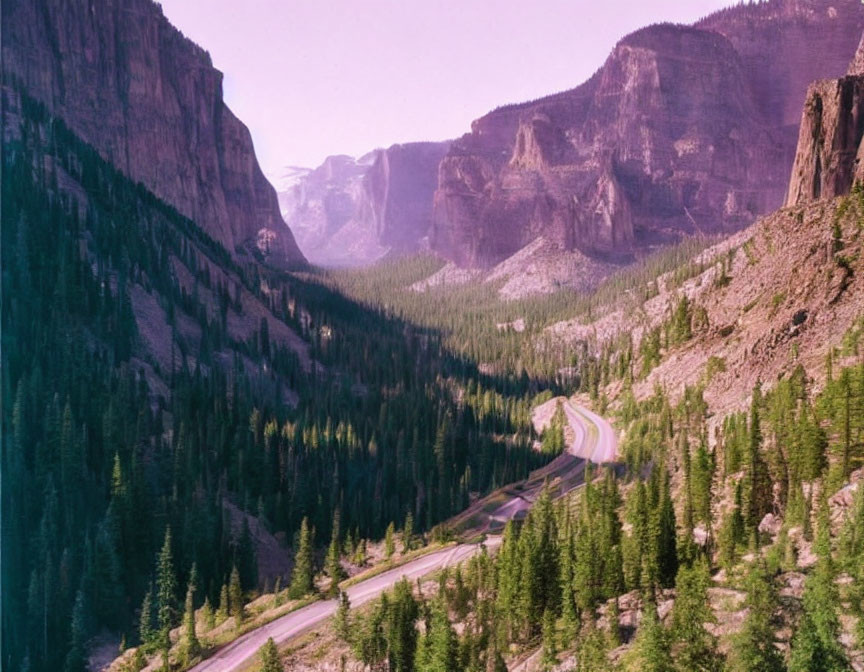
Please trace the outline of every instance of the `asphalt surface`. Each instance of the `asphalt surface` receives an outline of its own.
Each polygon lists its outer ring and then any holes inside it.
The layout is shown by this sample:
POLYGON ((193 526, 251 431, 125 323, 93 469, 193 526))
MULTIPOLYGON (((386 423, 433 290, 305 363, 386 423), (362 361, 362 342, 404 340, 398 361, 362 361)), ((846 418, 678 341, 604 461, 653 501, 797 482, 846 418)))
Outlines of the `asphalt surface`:
MULTIPOLYGON (((270 636, 279 645, 332 616, 337 608, 337 600, 331 599, 313 603, 283 616, 242 636, 220 649, 212 656, 192 668, 192 672, 238 672, 257 662, 258 652, 270 636)), ((569 401, 564 404, 565 414, 574 432, 574 439, 566 453, 558 458, 572 461, 573 465, 561 478, 566 481, 584 470, 585 459, 597 463, 611 462, 616 459, 617 443, 616 434, 607 421, 583 407, 574 405, 569 401), (584 458, 575 462, 572 457, 584 458)), ((352 607, 359 606, 373 599, 392 587, 403 577, 413 580, 443 568, 458 565, 480 550, 480 544, 461 544, 456 546, 433 552, 346 588, 352 607)), ((533 493, 515 496, 492 513, 494 519, 507 520, 530 507, 534 498, 533 493)), ((491 550, 500 544, 500 537, 489 537, 484 544, 491 550)))

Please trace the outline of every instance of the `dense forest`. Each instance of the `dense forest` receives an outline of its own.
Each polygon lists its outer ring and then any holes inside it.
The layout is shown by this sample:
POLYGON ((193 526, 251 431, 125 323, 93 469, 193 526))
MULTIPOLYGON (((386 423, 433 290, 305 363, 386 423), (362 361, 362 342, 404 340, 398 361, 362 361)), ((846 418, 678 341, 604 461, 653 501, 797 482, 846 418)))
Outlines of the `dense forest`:
POLYGON ((356 659, 375 669, 429 672, 444 670, 504 670, 515 652, 539 650, 539 669, 552 669, 561 652, 575 653, 575 669, 581 672, 623 671, 690 672, 696 670, 821 672, 853 670, 841 640, 841 616, 858 619, 851 646, 864 647, 864 491, 859 489, 850 510, 833 521, 828 499, 862 462, 860 439, 864 430, 864 365, 841 369, 818 394, 812 394, 801 368, 766 394, 755 388, 749 413, 730 414, 717 431, 717 450, 707 450, 707 408, 698 389, 692 389, 674 407, 662 392, 621 410, 618 418, 629 427, 625 470, 606 468, 569 496, 556 501, 542 495, 523 524, 508 523, 498 553, 477 555, 464 567, 440 574, 435 590, 402 583, 357 617, 344 598, 335 626, 356 659), (743 592, 744 621, 732 634, 715 635, 718 588, 743 592), (799 554, 810 556, 800 606, 790 612, 790 599, 781 592, 800 569, 799 554), (624 604, 638 614, 638 625, 621 623, 624 604), (783 521, 777 530, 759 527, 767 513, 783 521), (624 641, 629 647, 612 655, 624 641))
POLYGON ((83 643, 105 626, 136 641, 141 612, 160 632, 179 623, 182 593, 194 575, 193 605, 217 604, 233 572, 242 593, 259 588, 255 550, 247 528, 234 530, 224 504, 229 501, 290 541, 306 519, 316 549, 329 541, 335 517, 351 538, 381 538, 390 524, 402 526, 409 517, 420 533, 463 508, 471 497, 520 478, 552 457, 530 449, 534 438, 528 416, 536 383, 482 376, 470 359, 449 350, 436 330, 415 326, 345 297, 323 283, 273 271, 257 263, 241 264, 193 223, 118 172, 13 83, 4 85, 3 209, 2 420, 3 438, 3 665, 10 670, 83 670, 83 643), (167 365, 147 349, 135 300, 149 296, 168 322, 160 343, 171 353, 167 365), (254 302, 268 310, 245 339, 230 328, 254 302), (298 333, 307 344, 303 356, 275 333, 298 333))

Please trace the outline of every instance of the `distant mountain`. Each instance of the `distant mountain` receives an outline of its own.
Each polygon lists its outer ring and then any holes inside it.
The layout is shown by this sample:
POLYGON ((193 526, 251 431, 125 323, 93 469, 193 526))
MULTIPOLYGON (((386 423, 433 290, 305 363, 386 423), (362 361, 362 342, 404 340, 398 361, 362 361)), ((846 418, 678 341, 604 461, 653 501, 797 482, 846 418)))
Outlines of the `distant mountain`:
POLYGON ((234 254, 255 256, 277 266, 295 266, 305 261, 279 212, 275 191, 265 178, 255 157, 250 133, 223 102, 222 73, 213 67, 209 54, 183 36, 164 16, 159 5, 147 0, 92 0, 84 14, 75 0, 7 0, 2 5, 3 39, 3 77, 20 83, 26 92, 63 118, 70 128, 133 181, 138 181, 192 220, 234 254))
POLYGON ((597 73, 578 88, 531 102, 500 108, 473 122, 471 132, 454 142, 440 166, 431 243, 434 250, 463 266, 491 266, 541 235, 564 248, 611 260, 628 260, 647 247, 676 240, 683 234, 734 232, 782 204, 794 155, 798 119, 808 84, 815 79, 843 74, 864 29, 864 6, 855 0, 773 0, 733 7, 710 16, 693 26, 653 25, 623 38, 597 73))
POLYGON ((342 155, 328 157, 320 167, 306 173, 286 168, 286 183, 279 193, 280 207, 304 252, 313 262, 334 265, 358 265, 372 262, 389 253, 410 253, 425 248, 432 221, 432 200, 438 181, 438 166, 450 143, 417 142, 377 149, 357 159, 342 155))

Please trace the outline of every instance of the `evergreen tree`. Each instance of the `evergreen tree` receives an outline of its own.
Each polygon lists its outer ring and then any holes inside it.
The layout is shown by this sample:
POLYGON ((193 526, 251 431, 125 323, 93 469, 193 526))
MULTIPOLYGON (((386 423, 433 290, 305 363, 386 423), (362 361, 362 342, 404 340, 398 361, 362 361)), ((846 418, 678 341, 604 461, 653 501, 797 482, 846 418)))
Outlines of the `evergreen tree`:
POLYGON ((339 603, 335 617, 335 630, 342 641, 350 644, 351 624, 350 601, 347 592, 340 590, 339 599, 339 603))
POLYGON ((221 588, 220 593, 219 607, 217 613, 217 619, 221 622, 228 618, 231 613, 230 597, 228 584, 224 583, 221 588))
POLYGON ((410 511, 406 514, 405 523, 403 529, 402 545, 403 544, 402 552, 405 553, 409 552, 412 548, 414 531, 414 521, 412 513, 410 511))
POLYGON ((557 637, 554 612, 548 607, 543 613, 542 632, 542 647, 541 668, 545 670, 550 670, 553 666, 557 664, 557 637))
POLYGON ((390 561, 395 552, 395 540, 394 542, 395 526, 391 521, 386 530, 385 539, 385 558, 390 561))
POLYGON ((185 640, 184 653, 187 663, 199 655, 201 650, 201 646, 196 633, 196 625, 194 601, 194 596, 196 588, 197 576, 197 569, 194 564, 191 571, 186 594, 184 616, 185 640))
POLYGON ((417 672, 451 672, 458 669, 457 658, 457 644, 456 637, 448 618, 445 604, 441 598, 436 598, 432 606, 429 628, 418 651, 416 665, 417 672))
POLYGON ((597 629, 593 619, 588 619, 579 637, 576 646, 576 672, 610 672, 613 668, 608 656, 608 648, 607 641, 602 632, 597 629))
POLYGON ((297 599, 309 594, 314 590, 313 540, 308 518, 304 517, 300 529, 298 549, 295 555, 295 561, 289 593, 291 599, 297 599))
POLYGON ((140 611, 139 628, 139 638, 142 645, 148 645, 152 643, 155 635, 153 623, 153 611, 152 590, 148 590, 143 599, 140 611))
POLYGON ((259 668, 260 672, 282 672, 283 668, 279 656, 278 650, 272 636, 267 641, 261 648, 259 652, 261 663, 259 668))
POLYGON ((672 614, 672 634, 677 645, 676 660, 676 668, 681 672, 714 672, 720 669, 720 660, 715 637, 705 628, 705 624, 716 623, 708 598, 708 589, 711 581, 709 568, 705 559, 700 559, 691 567, 681 566, 676 579, 676 597, 672 614))
POLYGON ((747 596, 745 603, 748 609, 747 616, 741 629, 734 637, 734 644, 731 650, 726 668, 727 672, 783 672, 785 667, 781 656, 775 645, 775 631, 772 621, 777 602, 776 589, 762 562, 757 560, 749 571, 746 582, 747 596))
POLYGON ((417 632, 415 624, 419 614, 418 606, 413 596, 411 585, 404 577, 394 587, 386 619, 386 629, 388 669, 394 672, 413 672, 417 640, 417 632))
POLYGON ((623 672, 673 672, 675 668, 670 654, 668 638, 663 626, 658 617, 655 605, 649 601, 643 608, 643 615, 632 648, 628 651, 623 660, 623 672))
POLYGON ((748 534, 758 541, 758 526, 765 515, 771 511, 773 499, 771 478, 766 464, 761 454, 762 437, 761 424, 761 406, 762 400, 761 387, 758 382, 753 390, 751 405, 748 444, 748 457, 746 467, 744 501, 744 521, 748 534))
POLYGON ((176 596, 177 586, 173 563, 171 533, 170 526, 166 531, 162 548, 158 557, 157 568, 158 631, 158 638, 160 649, 170 647, 170 631, 177 623, 176 596))
POLYGON ((335 596, 339 590, 339 584, 346 576, 341 564, 341 554, 340 550, 341 546, 339 524, 339 513, 337 509, 334 513, 331 536, 331 541, 327 553, 325 564, 325 570, 331 581, 329 592, 330 596, 335 596))
POLYGON ((71 629, 71 638, 68 651, 65 659, 64 672, 86 672, 88 667, 85 657, 86 624, 85 599, 83 591, 78 589, 76 596, 72 614, 71 629))
POLYGON ((228 603, 230 606, 230 615, 235 618, 235 624, 238 625, 246 619, 245 602, 238 569, 235 565, 231 571, 229 582, 228 591, 229 598, 228 603))

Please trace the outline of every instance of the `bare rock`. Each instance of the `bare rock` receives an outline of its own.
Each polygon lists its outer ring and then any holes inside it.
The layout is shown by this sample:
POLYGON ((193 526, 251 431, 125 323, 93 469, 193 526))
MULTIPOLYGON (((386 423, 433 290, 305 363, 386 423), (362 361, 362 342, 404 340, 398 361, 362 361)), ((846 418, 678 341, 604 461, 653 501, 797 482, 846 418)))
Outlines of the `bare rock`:
POLYGON ((255 256, 282 267, 306 263, 280 214, 275 191, 265 178, 255 156, 250 133, 223 102, 222 73, 213 67, 208 53, 192 42, 166 20, 160 6, 150 0, 92 0, 84 10, 82 3, 59 0, 7 0, 2 7, 4 80, 17 82, 130 179, 139 182, 197 224, 232 253, 255 256))
POLYGON ((434 250, 463 267, 491 267, 541 236, 563 249, 615 261, 630 259, 647 245, 672 241, 684 234, 721 233, 740 229, 783 203, 795 150, 797 125, 808 84, 816 78, 843 74, 864 30, 864 8, 860 3, 819 0, 786 0, 738 6, 716 13, 692 27, 656 24, 623 38, 597 73, 577 88, 530 102, 502 107, 473 122, 470 133, 455 141, 440 164, 430 244, 434 250))

